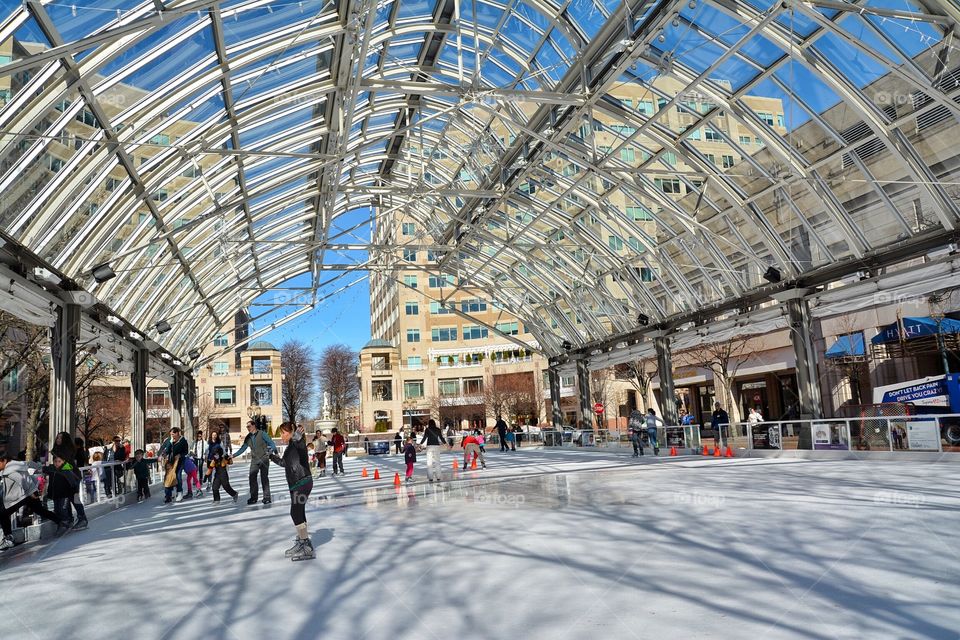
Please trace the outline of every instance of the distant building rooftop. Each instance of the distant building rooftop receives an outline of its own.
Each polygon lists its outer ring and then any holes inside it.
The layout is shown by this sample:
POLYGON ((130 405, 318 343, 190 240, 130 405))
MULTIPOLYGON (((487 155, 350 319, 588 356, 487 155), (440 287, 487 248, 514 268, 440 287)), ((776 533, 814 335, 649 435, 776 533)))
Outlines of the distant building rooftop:
POLYGON ((280 351, 274 345, 268 342, 264 341, 254 341, 248 345, 248 350, 275 351, 280 351))
POLYGON ((371 339, 361 350, 374 349, 393 348, 394 346, 388 341, 380 339, 371 339))

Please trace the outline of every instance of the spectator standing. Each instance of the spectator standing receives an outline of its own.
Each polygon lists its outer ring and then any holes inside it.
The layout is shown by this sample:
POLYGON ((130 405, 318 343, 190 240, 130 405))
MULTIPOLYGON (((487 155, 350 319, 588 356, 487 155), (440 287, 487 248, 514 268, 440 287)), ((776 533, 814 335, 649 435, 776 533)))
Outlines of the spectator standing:
POLYGON ((720 403, 716 401, 714 410, 711 419, 711 428, 713 432, 715 447, 719 447, 722 439, 722 428, 729 424, 729 414, 722 408, 720 403))
POLYGON ((397 454, 402 453, 403 447, 402 445, 403 441, 402 432, 398 430, 394 437, 395 451, 397 454))

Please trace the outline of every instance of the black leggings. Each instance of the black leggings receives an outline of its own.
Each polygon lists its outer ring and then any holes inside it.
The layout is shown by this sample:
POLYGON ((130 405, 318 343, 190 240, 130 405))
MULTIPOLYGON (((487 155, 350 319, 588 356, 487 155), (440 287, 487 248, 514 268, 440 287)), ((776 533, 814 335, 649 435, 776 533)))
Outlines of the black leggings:
POLYGON ((17 512, 21 507, 25 507, 27 511, 37 514, 48 520, 50 520, 59 524, 61 521, 58 515, 46 509, 41 501, 34 496, 30 496, 8 508, 4 508, 0 504, 0 526, 5 536, 11 535, 12 530, 11 521, 11 515, 17 512))
POLYGON ((291 501, 290 514, 294 525, 297 526, 306 522, 305 509, 308 499, 313 487, 312 480, 307 483, 290 492, 291 501))

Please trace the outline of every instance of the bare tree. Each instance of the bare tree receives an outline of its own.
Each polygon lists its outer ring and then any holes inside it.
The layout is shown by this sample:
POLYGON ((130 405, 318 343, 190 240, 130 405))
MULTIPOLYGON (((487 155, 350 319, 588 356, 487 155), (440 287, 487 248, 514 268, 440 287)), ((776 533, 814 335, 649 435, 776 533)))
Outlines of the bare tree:
POLYGON ((30 324, 10 314, 0 311, 0 346, 3 356, 2 378, 16 372, 18 384, 3 401, 0 410, 5 411, 11 406, 20 405, 26 410, 25 431, 27 460, 36 458, 37 445, 48 419, 50 380, 50 343, 49 330, 45 327, 30 324))
POLYGON ((649 409, 652 387, 652 381, 658 374, 658 367, 656 357, 645 357, 617 365, 615 369, 615 376, 620 379, 628 380, 637 392, 638 400, 638 409, 645 413, 649 409))
MULTIPOLYGON (((850 402, 856 406, 862 403, 860 382, 866 373, 866 355, 859 355, 853 353, 837 357, 825 358, 827 365, 836 371, 847 380, 850 391, 850 402)), ((862 331, 857 328, 858 324, 853 314, 847 314, 835 319, 841 335, 852 341, 854 335, 858 334, 862 335, 862 331)))
POLYGON ((115 374, 107 365, 101 362, 87 359, 78 366, 76 377, 77 383, 76 395, 77 409, 77 433, 90 447, 95 443, 102 444, 113 435, 121 434, 130 426, 130 396, 128 388, 109 386, 106 381, 115 374))
POLYGON ((306 412, 314 397, 315 385, 314 353, 308 345, 296 339, 291 339, 281 345, 281 360, 283 364, 282 397, 283 412, 286 420, 291 422, 298 423, 306 416, 306 412))
POLYGON ((618 409, 620 395, 617 391, 614 372, 609 369, 590 370, 590 395, 593 403, 601 403, 604 407, 604 415, 595 417, 599 423, 600 428, 604 428, 603 420, 611 417, 610 414, 616 417, 618 409))
POLYGON ((739 423, 742 419, 739 404, 733 390, 733 383, 740 368, 753 356, 764 349, 762 340, 749 336, 741 336, 727 341, 703 344, 684 351, 679 354, 677 360, 684 365, 700 368, 712 372, 717 402, 726 407, 732 423, 739 423))
POLYGON ((339 421, 343 421, 345 409, 357 402, 359 397, 359 387, 357 375, 358 354, 347 346, 342 344, 327 346, 320 355, 318 368, 320 390, 330 394, 331 408, 333 417, 339 421))

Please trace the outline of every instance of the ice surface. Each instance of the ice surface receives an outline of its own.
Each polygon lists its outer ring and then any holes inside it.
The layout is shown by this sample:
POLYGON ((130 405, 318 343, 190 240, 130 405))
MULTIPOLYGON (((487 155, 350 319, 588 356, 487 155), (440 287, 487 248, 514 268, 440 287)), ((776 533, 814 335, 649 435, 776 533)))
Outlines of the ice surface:
MULTIPOLYGON (((0 555, 3 638, 365 638, 370 639, 525 638, 956 638, 960 632, 960 575, 956 539, 960 500, 955 463, 672 458, 634 460, 620 452, 526 450, 510 454, 488 453, 488 471, 458 473, 459 481, 427 485, 422 461, 417 464, 418 484, 393 489, 393 473, 402 469, 402 456, 347 460, 347 477, 319 480, 306 515, 319 559, 294 564, 282 556, 294 537, 280 468, 273 469, 274 505, 246 507, 246 472, 234 466, 231 481, 241 493, 240 504, 211 505, 209 497, 166 507, 155 494, 148 504, 127 506, 93 521, 89 530, 0 555), (384 480, 360 479, 360 466, 377 464, 384 480)), ((444 472, 449 478, 453 456, 444 454, 444 472)))

